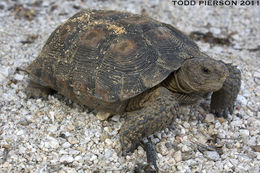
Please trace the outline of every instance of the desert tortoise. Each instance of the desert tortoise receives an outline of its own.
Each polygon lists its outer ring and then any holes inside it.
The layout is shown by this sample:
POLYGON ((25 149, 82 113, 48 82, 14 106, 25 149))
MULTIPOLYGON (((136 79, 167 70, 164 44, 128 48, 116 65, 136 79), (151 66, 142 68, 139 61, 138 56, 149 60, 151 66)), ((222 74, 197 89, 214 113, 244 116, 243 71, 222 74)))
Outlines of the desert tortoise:
POLYGON ((178 113, 179 105, 193 104, 208 94, 213 92, 211 99, 211 112, 218 116, 224 116, 233 111, 234 103, 240 88, 241 75, 239 70, 234 66, 213 59, 201 52, 196 44, 188 37, 171 25, 159 22, 146 16, 142 16, 125 12, 94 10, 82 10, 63 23, 51 34, 39 55, 26 69, 31 80, 27 88, 28 94, 33 97, 45 96, 54 90, 76 102, 97 110, 117 114, 125 112, 133 113, 120 130, 120 138, 124 154, 133 151, 139 144, 142 138, 164 128, 172 122, 178 113))

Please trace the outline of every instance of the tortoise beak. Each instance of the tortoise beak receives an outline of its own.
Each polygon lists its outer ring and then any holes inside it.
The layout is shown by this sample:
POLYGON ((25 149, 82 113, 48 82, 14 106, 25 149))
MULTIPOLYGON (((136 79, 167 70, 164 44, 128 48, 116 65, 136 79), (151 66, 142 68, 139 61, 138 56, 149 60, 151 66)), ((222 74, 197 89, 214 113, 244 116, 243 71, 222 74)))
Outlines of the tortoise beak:
POLYGON ((225 64, 221 61, 220 62, 222 63, 219 63, 219 67, 216 68, 221 69, 219 72, 220 74, 219 73, 220 77, 221 75, 220 80, 224 82, 229 75, 229 71, 225 64))

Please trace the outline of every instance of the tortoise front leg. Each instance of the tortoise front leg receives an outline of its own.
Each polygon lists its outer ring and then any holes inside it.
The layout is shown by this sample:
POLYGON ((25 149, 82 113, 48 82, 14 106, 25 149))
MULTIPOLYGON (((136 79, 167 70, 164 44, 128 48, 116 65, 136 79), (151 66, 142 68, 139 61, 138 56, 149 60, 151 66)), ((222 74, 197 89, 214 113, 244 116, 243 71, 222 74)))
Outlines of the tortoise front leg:
POLYGON ((230 64, 226 64, 226 67, 227 65, 229 71, 229 75, 224 83, 222 88, 219 90, 215 92, 213 92, 211 99, 210 109, 212 113, 213 113, 218 117, 222 117, 226 118, 228 114, 229 113, 233 113, 235 101, 239 92, 241 84, 241 73, 239 69, 235 66, 233 66, 230 64))
MULTIPOLYGON (((153 91, 157 92, 159 96, 148 105, 140 110, 132 112, 133 115, 127 117, 128 118, 121 128, 120 133, 120 140, 122 148, 123 154, 124 156, 134 151, 141 143, 142 139, 153 134, 158 131, 162 130, 171 124, 176 117, 179 111, 179 105, 171 91, 170 91, 165 88, 160 87, 153 91)), ((146 150, 148 162, 154 166, 154 168, 157 168, 156 163, 155 151, 151 148, 150 144, 144 144, 143 147, 146 150)))

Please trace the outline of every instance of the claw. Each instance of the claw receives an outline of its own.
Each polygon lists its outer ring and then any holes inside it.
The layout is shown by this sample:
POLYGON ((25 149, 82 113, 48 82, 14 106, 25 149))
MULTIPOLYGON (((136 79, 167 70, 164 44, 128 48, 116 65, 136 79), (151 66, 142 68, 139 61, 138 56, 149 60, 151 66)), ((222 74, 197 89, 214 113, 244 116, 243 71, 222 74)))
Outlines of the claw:
POLYGON ((157 159, 156 152, 154 146, 154 144, 150 141, 146 142, 148 143, 144 143, 144 148, 146 152, 147 160, 147 161, 151 167, 154 167, 157 171, 158 169, 156 161, 157 159))
POLYGON ((229 106, 229 110, 230 114, 233 114, 234 108, 232 105, 230 108, 229 106))
POLYGON ((137 173, 157 173, 158 171, 159 170, 155 170, 152 166, 153 165, 147 164, 149 165, 138 164, 137 167, 136 166, 134 172, 137 173))
POLYGON ((122 156, 131 155, 129 154, 133 153, 133 151, 138 147, 136 147, 133 145, 132 144, 129 148, 125 149, 123 149, 122 154, 122 156))
POLYGON ((220 112, 216 111, 214 111, 217 118, 218 117, 222 117, 222 114, 220 112))
POLYGON ((125 156, 130 154, 134 152, 134 151, 138 146, 137 142, 132 142, 125 140, 127 139, 122 139, 124 140, 121 140, 122 151, 122 155, 125 156))
POLYGON ((223 117, 226 118, 228 117, 229 112, 226 108, 226 110, 224 110, 223 117))

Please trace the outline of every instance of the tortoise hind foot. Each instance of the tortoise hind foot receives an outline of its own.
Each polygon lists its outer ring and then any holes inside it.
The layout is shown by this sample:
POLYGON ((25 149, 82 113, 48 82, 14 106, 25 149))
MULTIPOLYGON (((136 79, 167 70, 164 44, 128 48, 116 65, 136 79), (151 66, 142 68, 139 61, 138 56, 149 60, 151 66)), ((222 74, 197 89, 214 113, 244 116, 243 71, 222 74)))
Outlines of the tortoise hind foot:
POLYGON ((25 88, 26 95, 27 93, 28 98, 42 98, 46 99, 49 97, 47 96, 55 93, 55 92, 56 91, 48 87, 46 87, 32 81, 30 81, 26 89, 25 88))
POLYGON ((227 65, 229 71, 229 75, 224 83, 222 88, 219 90, 215 92, 214 91, 211 98, 210 111, 213 113, 218 117, 222 117, 227 118, 227 117, 229 113, 232 114, 234 109, 235 101, 239 92, 241 84, 241 73, 239 69, 235 66, 233 66, 230 64, 226 64, 226 67, 227 65))

